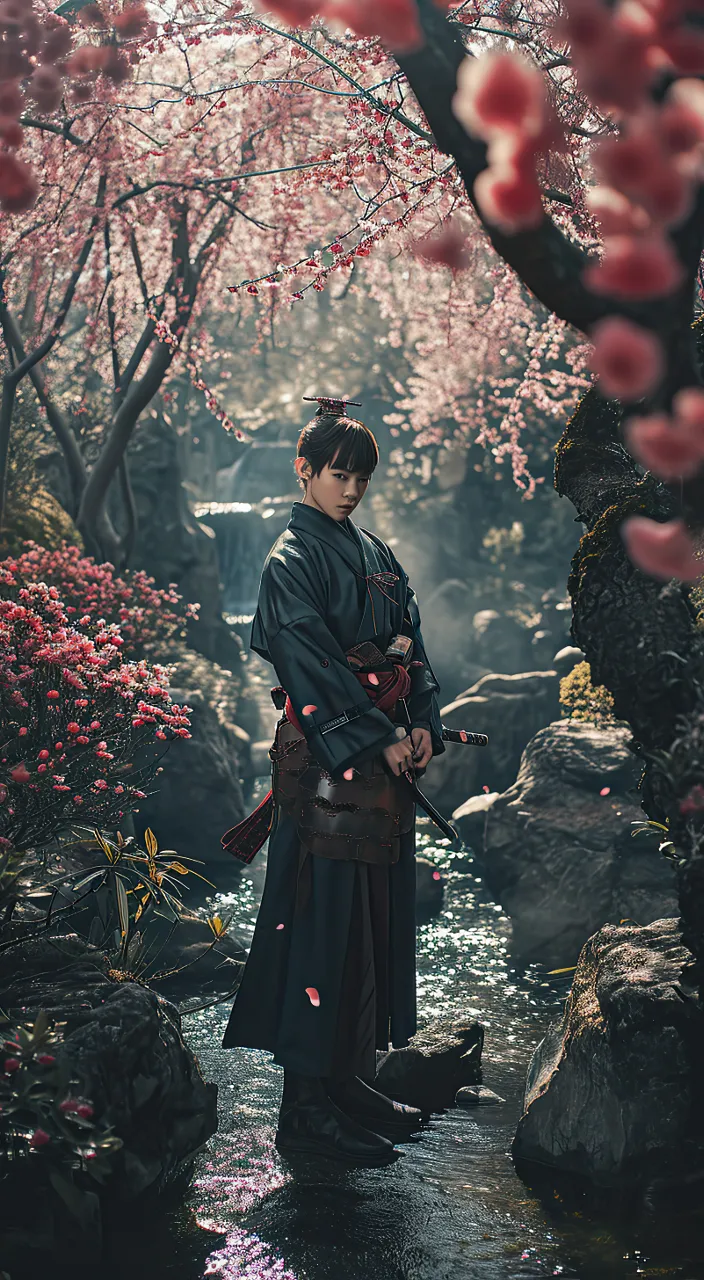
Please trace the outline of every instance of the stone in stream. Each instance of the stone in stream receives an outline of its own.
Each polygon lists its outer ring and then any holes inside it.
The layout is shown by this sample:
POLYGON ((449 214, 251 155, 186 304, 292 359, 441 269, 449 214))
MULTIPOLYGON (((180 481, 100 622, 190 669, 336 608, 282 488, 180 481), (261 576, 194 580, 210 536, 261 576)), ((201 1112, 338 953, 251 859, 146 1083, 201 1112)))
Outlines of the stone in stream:
POLYGON ((625 1186, 701 1170, 701 1149, 696 1142, 701 1077, 695 1065, 701 1061, 702 1016, 696 1001, 681 983, 683 968, 693 959, 683 944, 678 920, 662 919, 643 927, 632 925, 604 926, 583 948, 561 1022, 552 1026, 536 1050, 529 1068, 524 1107, 512 1150, 517 1163, 539 1165, 541 1178, 546 1171, 581 1175, 599 1184, 625 1186))
POLYGON ((391 1098, 429 1112, 440 1111, 453 1106, 458 1090, 465 1086, 477 1084, 481 1082, 481 1057, 484 1033, 480 1024, 474 1020, 436 1019, 415 1035, 407 1047, 390 1051, 379 1063, 374 1086, 391 1098))
POLYGON ((672 865, 659 853, 659 833, 633 835, 633 823, 644 820, 636 788, 642 767, 628 748, 630 730, 617 724, 601 728, 589 722, 562 719, 540 730, 525 748, 516 782, 499 796, 475 797, 454 814, 461 833, 471 842, 490 892, 511 917, 514 955, 556 967, 573 965, 585 940, 605 922, 618 923, 626 919, 643 924, 678 912, 672 865))
POLYGON ((490 1089, 480 1085, 476 1086, 467 1086, 460 1089, 455 1097, 455 1105, 462 1108, 473 1108, 503 1104, 507 1100, 490 1089))

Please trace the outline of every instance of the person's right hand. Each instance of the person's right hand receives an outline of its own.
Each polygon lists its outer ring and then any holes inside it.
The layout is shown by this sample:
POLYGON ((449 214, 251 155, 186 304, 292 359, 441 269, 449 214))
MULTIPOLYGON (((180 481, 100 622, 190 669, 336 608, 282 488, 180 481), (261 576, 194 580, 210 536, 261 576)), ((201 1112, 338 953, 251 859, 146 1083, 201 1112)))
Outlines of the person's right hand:
POLYGON ((407 736, 388 746, 383 749, 383 755, 391 773, 398 777, 412 767, 414 746, 411 737, 407 736))

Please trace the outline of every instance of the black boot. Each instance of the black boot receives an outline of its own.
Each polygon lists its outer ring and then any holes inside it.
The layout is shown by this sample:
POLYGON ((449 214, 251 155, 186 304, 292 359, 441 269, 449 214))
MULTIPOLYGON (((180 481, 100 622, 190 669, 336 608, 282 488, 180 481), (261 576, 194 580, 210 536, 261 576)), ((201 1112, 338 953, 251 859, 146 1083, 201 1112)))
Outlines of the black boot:
POLYGON ((280 1152, 325 1156, 352 1165, 376 1166, 388 1163, 395 1155, 392 1142, 362 1126, 342 1112, 329 1097, 319 1078, 300 1075, 286 1071, 284 1075, 284 1089, 275 1144, 280 1152))
POLYGON ((338 1107, 357 1122, 389 1137, 400 1137, 418 1130, 429 1117, 419 1109, 394 1101, 356 1076, 343 1080, 326 1080, 325 1084, 329 1096, 338 1107))

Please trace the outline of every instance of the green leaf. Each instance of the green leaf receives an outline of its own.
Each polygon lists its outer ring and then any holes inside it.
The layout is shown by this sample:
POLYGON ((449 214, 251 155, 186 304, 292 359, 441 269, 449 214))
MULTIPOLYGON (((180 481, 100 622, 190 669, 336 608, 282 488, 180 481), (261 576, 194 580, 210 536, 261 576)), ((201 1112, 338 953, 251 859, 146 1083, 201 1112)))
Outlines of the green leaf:
POLYGON ((116 876, 116 893, 121 935, 123 942, 126 938, 129 931, 129 909, 126 890, 121 876, 116 876))

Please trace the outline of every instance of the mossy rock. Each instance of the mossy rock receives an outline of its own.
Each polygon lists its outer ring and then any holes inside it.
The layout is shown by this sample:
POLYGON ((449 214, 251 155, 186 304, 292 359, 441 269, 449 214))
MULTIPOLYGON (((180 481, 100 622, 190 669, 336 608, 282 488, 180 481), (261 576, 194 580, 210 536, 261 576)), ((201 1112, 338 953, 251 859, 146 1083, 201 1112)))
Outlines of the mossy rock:
POLYGON ((10 487, 4 527, 0 532, 0 557, 18 554, 26 541, 33 541, 52 550, 65 542, 81 546, 82 540, 71 518, 58 501, 46 488, 39 485, 31 489, 10 487))

